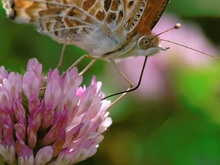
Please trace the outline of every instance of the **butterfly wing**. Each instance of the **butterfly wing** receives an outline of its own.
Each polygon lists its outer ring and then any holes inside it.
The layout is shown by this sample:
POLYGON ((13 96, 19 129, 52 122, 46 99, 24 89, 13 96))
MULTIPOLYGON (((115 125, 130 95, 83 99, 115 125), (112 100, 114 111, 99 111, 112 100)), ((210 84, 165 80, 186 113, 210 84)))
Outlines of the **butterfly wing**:
POLYGON ((83 49, 88 52, 92 53, 93 52, 98 54, 96 55, 102 54, 109 49, 111 49, 111 41, 106 38, 110 38, 114 35, 113 33, 122 23, 124 16, 124 0, 3 0, 4 7, 11 18, 17 20, 18 22, 35 24, 39 32, 48 35, 57 41, 62 43, 73 44, 83 49), (102 46, 102 43, 104 43, 103 50, 94 51, 98 49, 102 46))
POLYGON ((117 51, 118 57, 124 54, 129 44, 134 45, 131 41, 135 35, 145 30, 150 32, 151 30, 158 20, 169 0, 3 0, 3 4, 9 16, 19 22, 35 24, 37 27, 38 31, 51 37, 60 43, 73 44, 90 53, 89 54, 98 58, 103 58, 103 55, 110 54, 117 51), (120 51, 124 47, 124 51, 120 51))
POLYGON ((138 25, 134 28, 133 32, 139 33, 140 34, 144 34, 151 35, 151 31, 154 27, 160 18, 167 5, 169 1, 170 0, 148 0, 147 3, 147 4, 144 10, 143 15, 140 20, 138 25))

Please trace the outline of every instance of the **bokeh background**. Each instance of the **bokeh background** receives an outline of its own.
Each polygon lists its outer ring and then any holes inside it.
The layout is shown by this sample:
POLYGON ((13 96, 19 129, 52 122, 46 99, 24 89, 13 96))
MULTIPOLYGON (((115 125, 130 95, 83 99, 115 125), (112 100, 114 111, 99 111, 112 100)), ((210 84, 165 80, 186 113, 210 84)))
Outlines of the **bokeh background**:
MULTIPOLYGON (((113 123, 109 130, 105 134, 105 139, 101 144, 96 155, 78 164, 81 165, 182 165, 220 165, 220 61, 205 56, 188 49, 164 42, 160 43, 165 47, 171 47, 167 52, 162 52, 154 56, 149 58, 141 86, 137 91, 130 93, 110 110, 113 123)), ((178 1, 171 0, 164 14, 154 30, 155 35, 171 27, 178 22, 182 23, 182 28, 178 30, 174 30, 161 36, 161 38, 166 39, 189 46, 213 55, 220 56, 220 0, 190 0, 178 1)), ((5 11, 0 7, 0 65, 4 65, 8 70, 21 72, 25 69, 28 59, 35 57, 43 64, 45 73, 50 68, 54 68, 57 66, 63 45, 57 43, 48 37, 40 34, 31 25, 18 24, 6 18, 5 11)), ((97 75, 97 80, 103 81, 103 91, 108 95, 126 89, 127 85, 110 64, 100 60, 85 74, 84 79, 85 85, 89 83, 93 75, 97 75)), ((137 82, 144 57, 125 59, 118 63, 119 67, 132 81, 137 82)), ((66 50, 63 65, 60 69, 61 72, 65 70, 77 59, 85 53, 74 46, 68 46, 66 50)), ((90 60, 85 59, 78 67, 80 70, 84 68, 90 60)))

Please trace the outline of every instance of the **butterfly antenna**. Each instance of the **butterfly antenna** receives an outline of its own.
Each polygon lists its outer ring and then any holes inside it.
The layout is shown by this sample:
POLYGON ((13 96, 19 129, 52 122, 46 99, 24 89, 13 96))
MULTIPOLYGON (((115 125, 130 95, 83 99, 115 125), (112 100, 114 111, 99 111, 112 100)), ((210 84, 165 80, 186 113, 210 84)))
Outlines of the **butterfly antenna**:
MULTIPOLYGON (((219 57, 212 55, 209 54, 193 48, 185 45, 181 44, 168 40, 164 39, 160 39, 160 41, 164 41, 170 43, 183 47, 194 51, 202 54, 213 58, 219 60, 220 60, 220 57, 219 57)), ((154 38, 160 35, 168 32, 175 29, 179 29, 181 26, 181 24, 180 23, 176 23, 175 26, 160 33, 159 33, 152 38, 154 38)))
POLYGON ((164 39, 159 39, 162 41, 163 41, 177 45, 183 47, 194 51, 202 54, 210 57, 215 59, 220 60, 220 57, 215 56, 201 51, 188 46, 181 44, 168 40, 164 39))
POLYGON ((159 36, 170 31, 175 29, 179 29, 181 26, 181 24, 180 23, 176 23, 175 26, 174 26, 171 28, 157 34, 152 38, 154 38, 159 36))

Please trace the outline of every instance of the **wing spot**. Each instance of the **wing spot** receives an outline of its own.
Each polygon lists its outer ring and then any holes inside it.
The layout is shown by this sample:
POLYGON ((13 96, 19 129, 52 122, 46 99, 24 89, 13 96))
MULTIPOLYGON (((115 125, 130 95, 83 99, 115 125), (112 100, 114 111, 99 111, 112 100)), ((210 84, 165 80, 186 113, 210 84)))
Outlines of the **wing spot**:
POLYGON ((95 4, 96 0, 88 0, 84 1, 84 2, 82 6, 82 8, 86 11, 87 11, 95 4))
POLYGON ((104 7, 105 11, 108 11, 110 7, 112 0, 105 0, 104 3, 104 7))
POLYGON ((104 12, 99 10, 96 14, 96 16, 99 21, 103 21, 105 17, 105 13, 104 12))
POLYGON ((110 23, 116 19, 116 13, 112 13, 112 12, 108 14, 106 21, 108 23, 110 23))
POLYGON ((113 0, 112 6, 111 9, 113 11, 117 11, 120 4, 120 0, 113 0))
POLYGON ((131 8, 133 6, 134 2, 135 1, 129 1, 128 6, 128 8, 131 8))

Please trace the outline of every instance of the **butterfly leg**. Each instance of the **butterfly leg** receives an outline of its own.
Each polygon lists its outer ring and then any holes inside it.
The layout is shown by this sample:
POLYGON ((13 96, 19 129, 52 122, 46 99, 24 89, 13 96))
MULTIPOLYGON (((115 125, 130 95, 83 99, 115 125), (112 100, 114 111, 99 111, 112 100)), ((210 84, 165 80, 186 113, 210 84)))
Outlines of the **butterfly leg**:
POLYGON ((113 101, 111 105, 108 107, 110 108, 123 98, 127 93, 127 91, 131 90, 133 87, 134 86, 131 80, 125 76, 125 75, 118 67, 115 62, 111 59, 110 60, 110 61, 113 66, 121 76, 121 78, 122 76, 127 83, 128 81, 129 86, 127 90, 113 94, 108 96, 104 98, 103 99, 103 100, 113 96, 120 95, 117 99, 113 101))
POLYGON ((118 95, 121 95, 111 104, 110 108, 111 107, 115 104, 126 95, 126 94, 135 90, 138 89, 141 83, 142 78, 144 73, 144 71, 146 64, 148 56, 146 56, 144 60, 143 66, 140 74, 139 80, 136 86, 134 87, 133 88, 133 83, 120 71, 114 62, 113 60, 113 64, 115 67, 126 81, 129 83, 129 88, 127 90, 112 94, 112 95, 107 96, 104 98, 103 99, 103 100, 108 98, 111 97, 118 95))
POLYGON ((79 75, 83 75, 96 61, 96 59, 94 59, 82 70, 79 74, 79 75))
POLYGON ((66 42, 64 42, 61 54, 59 62, 56 68, 58 68, 59 69, 62 65, 63 60, 65 51, 66 49, 66 44, 67 40, 64 41, 66 42))
POLYGON ((125 81, 129 84, 129 89, 133 88, 133 84, 130 79, 126 77, 124 73, 119 69, 115 62, 111 59, 110 60, 110 61, 113 66, 121 76, 122 77, 123 77, 125 81))
POLYGON ((66 72, 70 70, 74 67, 78 65, 82 60, 86 58, 90 58, 91 59, 92 58, 93 59, 79 74, 79 75, 83 75, 95 62, 96 60, 97 59, 93 58, 90 56, 86 54, 82 56, 73 63, 61 76, 61 77, 65 75, 66 72))

